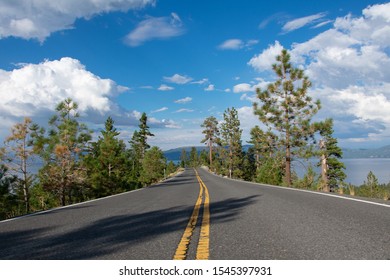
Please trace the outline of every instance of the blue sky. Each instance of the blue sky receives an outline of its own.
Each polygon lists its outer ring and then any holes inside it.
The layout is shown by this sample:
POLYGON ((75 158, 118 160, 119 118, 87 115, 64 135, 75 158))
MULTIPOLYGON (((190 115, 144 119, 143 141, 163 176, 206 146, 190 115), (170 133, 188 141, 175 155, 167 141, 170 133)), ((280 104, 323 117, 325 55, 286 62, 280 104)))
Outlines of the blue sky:
POLYGON ((260 123, 252 112, 252 104, 255 99, 255 89, 264 87, 275 78, 269 68, 282 48, 289 49, 295 66, 303 68, 313 84, 309 94, 321 100, 323 107, 315 119, 334 118, 336 134, 342 147, 377 147, 390 144, 390 3, 364 0, 354 1, 195 1, 172 0, 168 1, 138 0, 55 0, 20 0, 8 1, 0 0, 0 141, 8 134, 12 125, 28 115, 43 126, 52 114, 56 104, 69 96, 79 103, 83 121, 97 132, 110 114, 114 118, 124 140, 130 140, 142 111, 148 114, 152 132, 156 135, 150 142, 164 149, 200 144, 202 137, 200 123, 211 114, 221 119, 225 109, 233 106, 238 110, 243 130, 243 142, 248 141, 250 128, 260 123))

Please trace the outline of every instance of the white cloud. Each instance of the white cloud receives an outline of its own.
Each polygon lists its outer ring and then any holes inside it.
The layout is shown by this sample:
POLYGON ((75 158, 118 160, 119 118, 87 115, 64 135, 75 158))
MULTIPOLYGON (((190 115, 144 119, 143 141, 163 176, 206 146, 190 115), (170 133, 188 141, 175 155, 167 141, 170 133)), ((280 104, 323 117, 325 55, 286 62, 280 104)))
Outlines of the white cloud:
POLYGON ((192 98, 190 97, 185 97, 185 98, 174 101, 174 103, 180 104, 184 104, 188 103, 192 101, 192 98))
POLYGON ((0 100, 0 109, 2 113, 10 116, 21 117, 27 114, 33 116, 44 110, 54 110, 55 105, 66 98, 70 97, 79 104, 79 109, 82 113, 86 113, 91 110, 103 114, 108 112, 114 108, 110 98, 120 94, 125 88, 117 85, 111 80, 107 79, 103 79, 86 70, 84 66, 78 60, 66 57, 59 60, 49 61, 45 61, 39 64, 25 64, 22 68, 11 71, 6 71, 0 70, 0 94, 2 97, 0 100))
POLYGON ((268 86, 269 82, 265 81, 262 79, 256 79, 256 82, 251 82, 251 84, 247 83, 242 83, 238 84, 233 87, 233 92, 236 93, 254 92, 258 89, 256 88, 264 89, 268 86))
POLYGON ((331 20, 327 20, 329 21, 324 21, 319 23, 311 28, 315 29, 318 28, 319 28, 328 24, 330 24, 334 22, 331 20))
POLYGON ((377 121, 381 123, 390 125, 390 94, 388 90, 390 89, 390 83, 386 83, 375 87, 353 86, 340 90, 329 92, 329 98, 333 103, 337 103, 339 109, 343 109, 343 112, 347 113, 363 121, 377 121))
POLYGON ((242 40, 238 39, 230 39, 225 41, 217 47, 220 49, 227 50, 237 50, 243 48, 244 44, 244 42, 242 40))
POLYGON ((254 102, 258 102, 259 100, 258 101, 257 96, 256 94, 250 95, 249 95, 246 93, 244 93, 240 98, 240 100, 244 100, 254 103, 254 102))
POLYGON ((357 84, 374 84, 390 80, 390 58, 388 54, 388 49, 390 46, 390 29, 389 25, 390 19, 390 3, 372 6, 363 10, 363 16, 355 18, 350 15, 342 18, 337 18, 333 28, 322 33, 310 40, 293 46, 292 54, 296 59, 306 63, 307 75, 319 84, 330 87, 343 88, 357 84))
POLYGON ((322 18, 327 14, 324 13, 319 13, 317 14, 308 16, 300 18, 287 22, 282 28, 283 31, 286 32, 290 32, 303 27, 317 21, 318 20, 322 18))
POLYGON ((157 89, 160 91, 169 91, 174 90, 174 88, 169 86, 165 84, 163 84, 157 89))
POLYGON ((180 18, 176 13, 172 13, 170 17, 157 17, 159 18, 151 17, 146 19, 139 23, 136 28, 127 35, 125 39, 126 44, 130 46, 135 47, 144 44, 145 42, 157 39, 166 39, 179 36, 185 33, 185 29, 180 18))
POLYGON ((248 48, 258 43, 258 40, 249 40, 245 42, 240 39, 228 39, 219 45, 218 48, 222 50, 237 50, 245 48, 248 48))
POLYGON ((75 21, 80 18, 88 19, 94 16, 102 13, 106 13, 114 11, 120 11, 125 12, 131 9, 139 9, 149 5, 154 5, 155 0, 98 0, 85 0, 81 1, 73 0, 41 0, 37 1, 29 0, 14 0, 12 1, 0 1, 0 38, 13 36, 25 39, 37 39, 42 42, 52 33, 61 30, 72 29, 75 21))
POLYGON ((187 76, 183 76, 179 74, 175 74, 171 77, 164 77, 164 80, 167 82, 178 84, 185 84, 193 80, 192 78, 187 76))
POLYGON ((152 111, 152 113, 156 113, 161 112, 168 110, 168 107, 163 107, 159 109, 157 109, 152 111))
POLYGON ((252 66, 254 68, 259 71, 268 71, 272 69, 272 65, 273 63, 274 65, 276 56, 280 54, 283 48, 283 46, 277 41, 275 41, 275 44, 270 46, 260 54, 256 56, 253 57, 248 63, 248 65, 252 66))
POLYGON ((191 82, 191 84, 197 84, 202 85, 207 83, 210 81, 206 78, 204 78, 198 81, 191 82))
POLYGON ((208 86, 208 87, 203 90, 207 91, 214 91, 215 89, 215 85, 211 84, 209 85, 208 86))
POLYGON ((193 109, 189 109, 184 108, 180 109, 174 112, 177 112, 175 113, 189 112, 194 112, 194 110, 193 109))
POLYGON ((239 84, 238 84, 233 87, 233 91, 234 93, 249 92, 253 91, 255 89, 253 89, 251 84, 245 83, 241 83, 239 84))

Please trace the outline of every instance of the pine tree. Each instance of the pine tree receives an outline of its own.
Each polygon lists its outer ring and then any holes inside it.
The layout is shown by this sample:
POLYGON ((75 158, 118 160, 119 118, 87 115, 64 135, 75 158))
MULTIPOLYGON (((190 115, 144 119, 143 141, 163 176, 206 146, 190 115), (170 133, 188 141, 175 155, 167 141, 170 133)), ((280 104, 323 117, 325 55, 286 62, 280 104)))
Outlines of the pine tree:
POLYGON ((180 159, 180 163, 181 167, 186 168, 188 163, 187 153, 185 148, 184 147, 181 151, 180 159))
POLYGON ((229 107, 224 113, 224 121, 221 125, 222 145, 227 147, 228 153, 228 158, 227 163, 230 179, 234 174, 234 177, 241 177, 242 173, 240 168, 242 163, 242 140, 241 142, 242 129, 240 129, 240 122, 238 118, 238 111, 233 107, 230 109, 229 107))
POLYGON ((129 141, 130 145, 129 155, 129 159, 131 166, 130 178, 131 184, 138 185, 139 183, 139 179, 141 175, 142 167, 143 163, 142 163, 146 152, 151 146, 147 143, 148 137, 155 136, 150 131, 147 122, 147 116, 144 112, 139 120, 139 130, 135 130, 133 134, 132 139, 129 141))
POLYGON ((205 135, 205 137, 201 142, 201 143, 205 143, 209 148, 209 157, 210 167, 212 170, 213 166, 213 146, 215 145, 219 145, 220 143, 219 135, 218 122, 216 118, 212 116, 206 118, 202 124, 201 127, 205 129, 201 132, 205 135))
POLYGON ((317 124, 316 125, 322 138, 319 143, 320 148, 319 151, 321 160, 318 166, 321 166, 321 179, 322 187, 323 191, 328 192, 333 190, 339 186, 343 182, 346 177, 346 175, 343 170, 345 169, 345 165, 338 159, 341 159, 343 154, 341 149, 338 145, 337 139, 333 137, 334 130, 333 129, 333 119, 326 119, 325 121, 317 124))
POLYGON ((159 148, 154 146, 149 150, 145 153, 145 156, 142 163, 142 167, 140 179, 144 186, 157 182, 164 177, 164 170, 166 167, 166 160, 163 153, 159 148))
POLYGON ((378 195, 379 191, 379 185, 377 177, 376 177, 372 171, 370 171, 367 176, 367 180, 364 183, 365 187, 368 188, 370 198, 371 197, 375 197, 378 195))
POLYGON ((68 98, 58 104, 56 108, 56 114, 50 119, 49 124, 51 128, 47 137, 39 138, 35 141, 36 149, 39 150, 45 164, 39 171, 39 176, 41 184, 48 190, 52 191, 59 198, 61 206, 72 202, 72 193, 77 192, 77 188, 82 186, 86 179, 86 169, 80 164, 83 154, 87 149, 87 144, 91 137, 90 132, 85 125, 78 122, 79 113, 77 113, 78 105, 72 99, 68 98))
POLYGON ((13 216, 13 209, 16 202, 16 196, 14 192, 15 185, 17 181, 17 176, 9 174, 8 169, 4 164, 0 164, 0 220, 8 218, 13 216))
POLYGON ((8 164, 9 168, 19 176, 19 180, 22 189, 25 208, 25 212, 28 213, 30 212, 30 188, 32 184, 34 175, 30 173, 30 168, 32 164, 32 159, 34 155, 34 151, 32 145, 33 141, 32 138, 32 134, 36 132, 37 126, 32 124, 31 118, 25 117, 23 122, 15 124, 11 129, 11 135, 6 138, 5 143, 8 149, 8 164))
POLYGON ((270 130, 264 132, 259 126, 255 126, 255 127, 251 129, 250 136, 251 134, 251 139, 248 143, 252 144, 253 146, 254 153, 256 165, 256 181, 260 183, 264 183, 278 185, 282 183, 283 171, 284 164, 278 150, 278 137, 270 130))
POLYGON ((257 169, 260 167, 262 159, 274 157, 272 156, 277 152, 278 138, 271 130, 265 132, 258 126, 253 127, 250 132, 251 138, 248 143, 253 145, 254 154, 255 156, 257 169))
POLYGON ((145 153, 150 147, 150 146, 147 142, 148 137, 153 136, 155 135, 151 133, 147 124, 147 117, 146 113, 143 113, 140 119, 139 129, 136 141, 138 141, 140 148, 141 158, 144 158, 145 153))
POLYGON ((90 153, 85 158, 85 162, 88 167, 88 177, 94 191, 95 197, 105 196, 121 192, 126 189, 127 161, 126 147, 124 142, 116 137, 120 134, 119 133, 114 126, 114 122, 112 118, 108 117, 105 123, 105 129, 101 133, 97 142, 92 143, 92 148, 90 153))
POLYGON ((273 65, 273 69, 278 78, 275 82, 268 85, 267 89, 263 91, 257 88, 257 96, 262 104, 254 103, 254 107, 255 113, 264 124, 277 131, 280 136, 280 144, 285 150, 284 158, 285 164, 285 181, 288 186, 292 186, 291 164, 294 154, 302 149, 306 147, 308 139, 314 134, 311 118, 316 114, 320 107, 320 101, 313 102, 311 97, 307 93, 311 83, 303 70, 292 66, 289 53, 285 49, 276 57, 277 63, 273 65))
POLYGON ((254 151, 253 147, 250 147, 247 152, 244 152, 243 160, 242 165, 242 179, 244 179, 246 181, 253 181, 254 177, 254 176, 256 173, 256 163, 254 151))
POLYGON ((197 149, 194 147, 192 147, 190 153, 190 159, 189 159, 191 167, 197 167, 199 165, 198 154, 197 149))

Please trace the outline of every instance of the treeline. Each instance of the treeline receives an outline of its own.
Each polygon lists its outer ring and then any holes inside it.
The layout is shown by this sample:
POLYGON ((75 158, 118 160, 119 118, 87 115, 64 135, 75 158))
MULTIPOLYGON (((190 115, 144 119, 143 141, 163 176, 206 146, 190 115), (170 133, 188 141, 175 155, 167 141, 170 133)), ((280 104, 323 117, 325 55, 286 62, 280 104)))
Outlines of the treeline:
POLYGON ((368 175, 367 182, 359 188, 344 183, 346 177, 344 164, 340 161, 342 157, 342 152, 337 140, 333 135, 333 120, 329 118, 315 123, 312 119, 321 108, 320 100, 313 100, 308 94, 311 83, 302 69, 296 68, 291 64, 289 53, 284 49, 277 57, 273 69, 277 77, 275 83, 270 83, 265 90, 257 89, 257 96, 258 102, 253 103, 254 113, 259 119, 260 123, 252 128, 250 134, 251 138, 250 142, 251 148, 247 151, 243 151, 242 146, 240 123, 237 110, 233 107, 225 110, 221 123, 213 116, 206 118, 202 125, 204 137, 203 141, 208 147, 208 157, 203 152, 200 156, 201 162, 206 164, 213 171, 224 176, 262 183, 330 192, 349 193, 349 194, 388 199, 390 191, 389 185, 380 185, 372 172, 368 175), (292 164, 303 161, 308 165, 307 173, 300 179, 294 171, 292 164), (309 163, 310 158, 317 158, 321 173, 317 174, 309 163))
POLYGON ((176 171, 176 167, 171 161, 168 165, 163 153, 158 147, 150 147, 147 141, 149 137, 154 136, 150 131, 147 122, 147 116, 144 112, 139 120, 139 125, 129 142, 128 149, 125 142, 118 137, 120 133, 115 127, 114 120, 109 116, 96 141, 92 141, 92 131, 88 129, 86 125, 80 122, 77 103, 67 99, 57 105, 55 114, 49 121, 47 131, 27 118, 12 127, 11 134, 5 141, 4 146, 0 150, 0 219, 8 218, 37 211, 84 201, 136 189, 159 181, 167 175, 176 171), (41 166, 37 173, 32 172, 37 163, 41 166))

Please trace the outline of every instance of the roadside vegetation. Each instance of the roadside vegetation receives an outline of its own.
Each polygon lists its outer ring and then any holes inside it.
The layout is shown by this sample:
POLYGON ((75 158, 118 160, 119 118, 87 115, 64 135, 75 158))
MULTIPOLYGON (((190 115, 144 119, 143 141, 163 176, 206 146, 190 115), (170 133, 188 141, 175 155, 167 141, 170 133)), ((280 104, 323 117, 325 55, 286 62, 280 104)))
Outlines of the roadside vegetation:
POLYGON ((171 162, 167 163, 162 151, 157 147, 149 147, 147 139, 153 135, 150 131, 147 122, 147 116, 144 112, 139 120, 139 126, 127 144, 119 138, 120 132, 116 129, 114 121, 111 117, 107 118, 104 128, 96 140, 92 140, 92 131, 84 124, 79 121, 78 107, 76 103, 70 99, 66 99, 56 107, 56 113, 49 121, 47 131, 32 122, 31 118, 26 118, 12 128, 11 133, 0 150, 0 220, 29 213, 115 194, 143 187, 157 182, 177 171, 177 166, 171 162), (36 165, 41 166, 37 173, 32 170, 36 165))
MULTIPOLYGON (((321 108, 320 100, 313 100, 308 93, 311 83, 302 70, 291 65, 289 53, 284 49, 276 58, 276 62, 273 66, 276 78, 275 83, 270 83, 265 90, 257 89, 257 97, 258 101, 253 104, 254 113, 259 119, 259 124, 254 126, 250 133, 251 139, 247 142, 252 145, 246 152, 242 148, 240 123, 236 108, 229 108, 225 110, 223 119, 220 123, 214 116, 207 117, 202 124, 204 138, 202 142, 208 146, 208 155, 203 151, 200 155, 198 163, 208 166, 214 172, 223 176, 261 183, 328 192, 333 192, 388 200, 390 195, 390 184, 379 184, 375 175, 371 172, 367 175, 367 179, 362 186, 347 185, 344 181, 346 176, 344 171, 345 167, 341 160, 343 155, 337 140, 333 135, 333 120, 329 118, 322 121, 313 121, 314 116, 321 108), (292 162, 304 162, 308 167, 303 177, 299 178, 292 167, 292 162), (309 165, 309 159, 318 158, 317 166, 321 170, 320 174, 315 173, 315 166, 309 165)), ((187 165, 194 165, 191 159, 187 165)))

